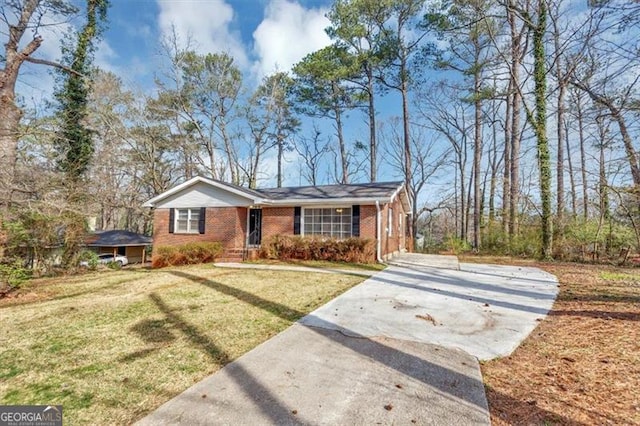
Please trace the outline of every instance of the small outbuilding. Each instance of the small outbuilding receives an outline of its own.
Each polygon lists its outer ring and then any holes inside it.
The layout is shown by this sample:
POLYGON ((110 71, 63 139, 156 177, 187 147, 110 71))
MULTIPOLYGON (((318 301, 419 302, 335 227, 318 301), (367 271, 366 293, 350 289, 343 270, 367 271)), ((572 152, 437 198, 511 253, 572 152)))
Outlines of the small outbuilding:
POLYGON ((85 245, 99 254, 112 254, 125 255, 128 259, 129 263, 142 263, 145 261, 147 252, 146 247, 152 244, 152 237, 124 230, 111 230, 107 231, 97 231, 88 237, 85 245))

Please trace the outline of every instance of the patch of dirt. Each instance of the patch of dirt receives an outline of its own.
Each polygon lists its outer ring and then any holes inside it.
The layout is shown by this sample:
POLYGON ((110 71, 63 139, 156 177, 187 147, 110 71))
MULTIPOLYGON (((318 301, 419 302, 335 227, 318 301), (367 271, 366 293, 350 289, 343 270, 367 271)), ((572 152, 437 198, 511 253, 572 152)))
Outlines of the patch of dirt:
MULTIPOLYGON (((532 263, 527 262, 526 266, 536 266, 557 276, 560 283, 560 292, 551 312, 511 356, 483 363, 482 368, 493 425, 548 424, 579 425, 594 424, 640 424, 640 285, 640 270, 599 265, 532 263)), ((490 259, 483 258, 483 262, 489 263, 490 259)))

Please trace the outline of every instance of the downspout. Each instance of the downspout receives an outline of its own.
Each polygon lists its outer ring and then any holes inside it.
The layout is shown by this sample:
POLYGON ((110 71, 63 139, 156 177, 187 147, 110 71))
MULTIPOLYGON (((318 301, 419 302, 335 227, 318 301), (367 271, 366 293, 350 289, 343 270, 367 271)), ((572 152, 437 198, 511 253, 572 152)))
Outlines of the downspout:
POLYGON ((380 204, 378 200, 376 200, 377 219, 376 234, 376 258, 379 263, 385 263, 381 256, 381 213, 380 204))
POLYGON ((250 210, 250 206, 246 208, 246 219, 245 238, 243 250, 243 260, 247 260, 248 256, 249 243, 249 239, 250 235, 249 236, 250 222, 250 210))

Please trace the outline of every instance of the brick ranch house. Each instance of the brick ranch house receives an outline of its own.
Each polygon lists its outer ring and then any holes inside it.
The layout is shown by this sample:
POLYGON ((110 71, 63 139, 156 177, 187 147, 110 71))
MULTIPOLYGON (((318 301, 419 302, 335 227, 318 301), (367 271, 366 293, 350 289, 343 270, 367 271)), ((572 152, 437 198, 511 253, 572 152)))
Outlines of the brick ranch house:
POLYGON ((219 241, 225 250, 225 258, 246 256, 248 252, 259 248, 262 242, 276 235, 318 236, 328 238, 343 238, 356 237, 375 240, 377 261, 382 261, 397 252, 410 249, 412 243, 408 237, 409 214, 411 210, 407 193, 402 182, 393 182, 258 189, 254 190, 215 180, 199 177, 195 177, 145 202, 144 206, 154 210, 153 244, 157 246, 174 245, 197 241, 219 241))

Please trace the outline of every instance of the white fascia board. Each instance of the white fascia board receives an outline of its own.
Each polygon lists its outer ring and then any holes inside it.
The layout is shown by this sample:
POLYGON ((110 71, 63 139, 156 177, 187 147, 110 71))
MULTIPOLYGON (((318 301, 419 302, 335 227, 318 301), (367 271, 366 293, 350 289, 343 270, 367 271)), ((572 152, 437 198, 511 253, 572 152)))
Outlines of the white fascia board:
POLYGON ((162 200, 183 190, 196 183, 201 182, 226 191, 247 199, 252 201, 253 204, 259 204, 265 201, 260 198, 255 198, 244 192, 223 184, 198 176, 197 176, 160 194, 144 203, 141 207, 153 208, 157 202, 162 200))
POLYGON ((337 198, 323 199, 317 198, 319 199, 298 199, 276 200, 264 200, 262 205, 266 207, 271 206, 306 206, 343 205, 341 206, 350 205, 375 205, 376 202, 383 203, 387 203, 391 201, 391 198, 337 198))
POLYGON ((401 184, 398 188, 393 194, 390 199, 390 202, 393 202, 397 196, 400 196, 404 191, 404 200, 401 196, 401 202, 403 206, 408 214, 412 214, 412 208, 407 190, 405 184, 401 184))

